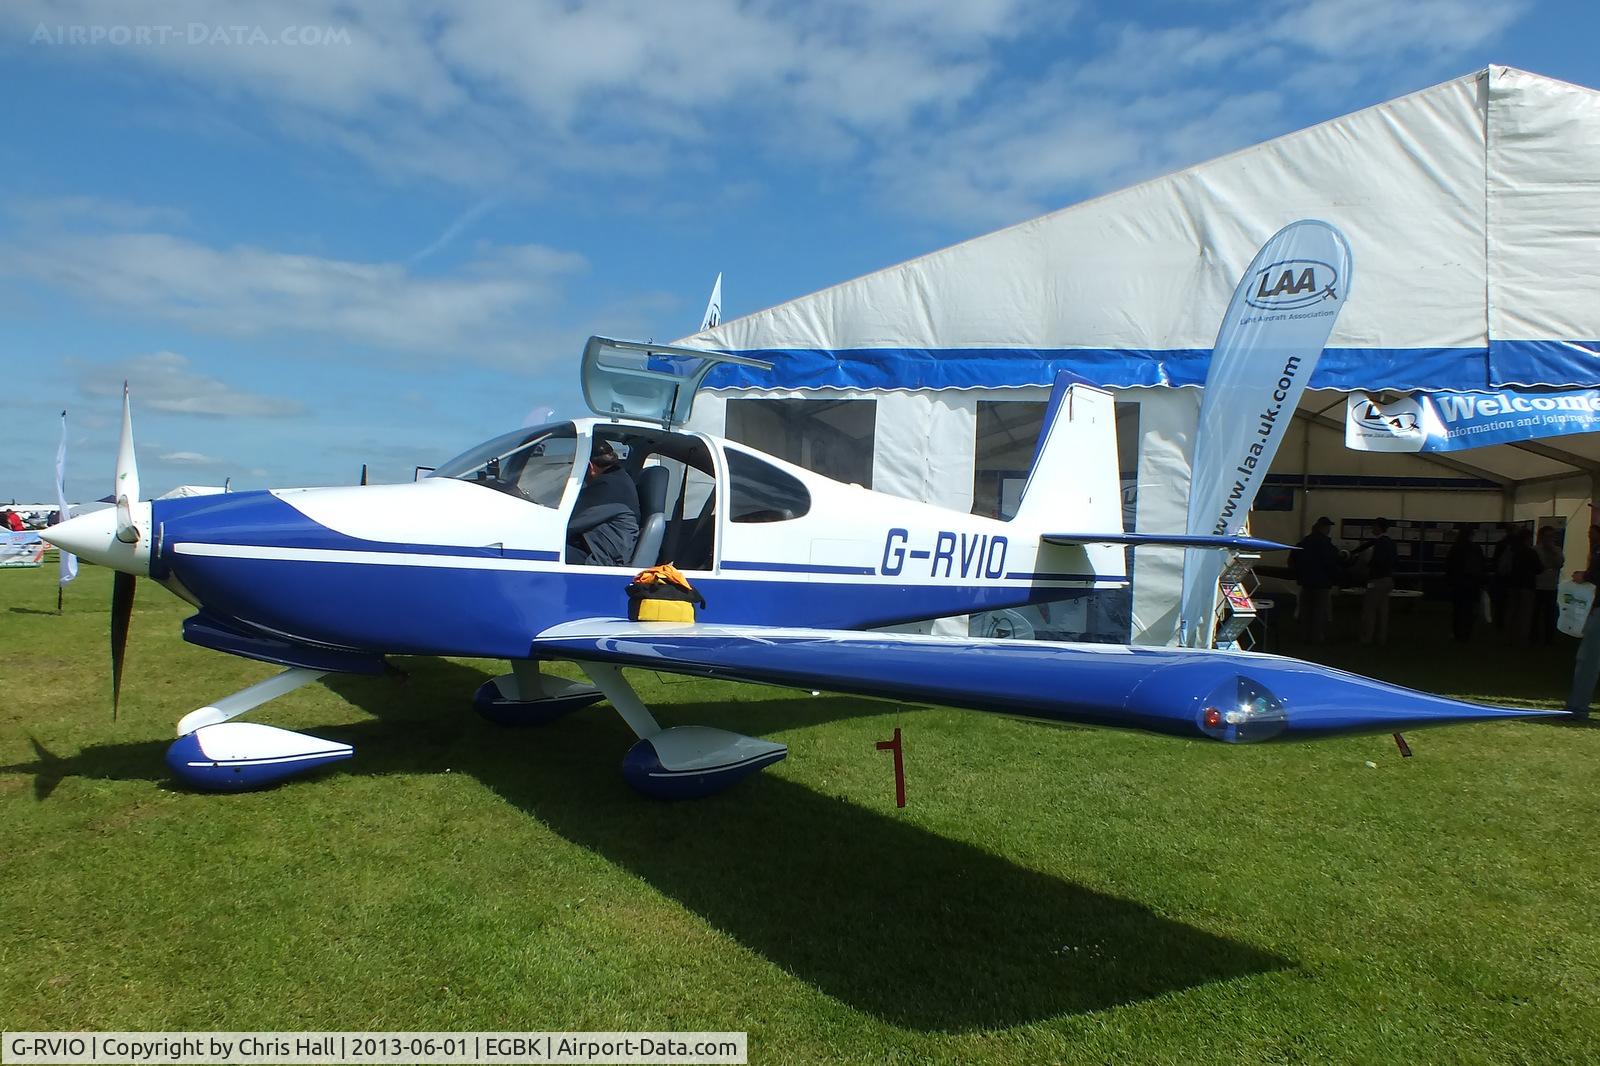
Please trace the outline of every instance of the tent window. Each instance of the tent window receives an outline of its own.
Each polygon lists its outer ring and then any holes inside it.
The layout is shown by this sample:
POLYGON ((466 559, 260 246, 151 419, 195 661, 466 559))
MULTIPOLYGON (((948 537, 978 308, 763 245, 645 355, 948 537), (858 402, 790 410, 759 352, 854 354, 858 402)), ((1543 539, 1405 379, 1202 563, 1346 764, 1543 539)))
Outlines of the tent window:
POLYGON ((972 513, 993 518, 1009 518, 1014 514, 1024 487, 1047 406, 1045 402, 1003 401, 978 401, 977 409, 972 513))
POLYGON ((727 449, 730 484, 730 519, 736 523, 758 523, 784 521, 804 516, 810 509, 810 495, 803 483, 788 473, 766 462, 734 449, 727 449))
MULTIPOLYGON (((978 401, 977 406, 972 513, 987 517, 1009 519, 1015 512, 1031 467, 1032 459, 1047 407, 1044 401, 978 401)), ((1129 530, 1135 529, 1136 493, 1139 447, 1139 408, 1136 402, 1115 403, 1116 432, 1123 493, 1124 526, 1129 530)))
MULTIPOLYGON (((1030 469, 1047 406, 1043 401, 979 401, 977 405, 973 513, 1008 520, 1015 512, 1030 469)), ((969 631, 973 636, 1029 639, 1125 643, 1131 637, 1132 593, 1129 589, 1103 590, 1068 601, 970 615, 969 631)), ((1137 402, 1115 403, 1116 431, 1121 479, 1124 529, 1136 530, 1136 493, 1140 435, 1140 411, 1137 402)), ((1134 575, 1135 556, 1130 548, 1126 562, 1130 578, 1134 575)))
POLYGON ((875 441, 876 401, 872 399, 729 399, 726 405, 726 437, 841 482, 871 487, 875 441))

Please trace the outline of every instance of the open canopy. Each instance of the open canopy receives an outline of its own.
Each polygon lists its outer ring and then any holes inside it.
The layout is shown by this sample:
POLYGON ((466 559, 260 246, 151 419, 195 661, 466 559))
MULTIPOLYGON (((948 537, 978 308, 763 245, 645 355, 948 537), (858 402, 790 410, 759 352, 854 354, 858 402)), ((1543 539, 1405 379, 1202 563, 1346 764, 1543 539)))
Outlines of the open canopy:
POLYGON ((723 363, 754 370, 770 370, 771 364, 763 360, 698 349, 591 336, 586 344, 582 360, 581 379, 586 404, 598 416, 656 422, 669 429, 683 424, 691 415, 695 392, 712 369, 723 363))
POLYGON ((1582 386, 1600 384, 1600 204, 1592 185, 1600 169, 1600 93, 1508 68, 1491 68, 972 240, 707 330, 693 342, 771 359, 774 371, 758 378, 735 368, 712 376, 713 386, 870 389, 985 388, 1048 385, 1062 368, 1107 387, 1201 385, 1223 308, 1256 247, 1287 222, 1300 217, 1324 218, 1347 234, 1360 275, 1311 385, 1337 389, 1480 389, 1514 385, 1582 386))

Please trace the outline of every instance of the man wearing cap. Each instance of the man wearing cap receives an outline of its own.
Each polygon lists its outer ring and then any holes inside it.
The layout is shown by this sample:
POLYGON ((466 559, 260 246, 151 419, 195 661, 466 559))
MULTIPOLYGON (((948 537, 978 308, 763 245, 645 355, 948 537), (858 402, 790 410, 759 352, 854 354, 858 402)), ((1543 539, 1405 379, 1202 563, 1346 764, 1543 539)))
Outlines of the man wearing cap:
POLYGON ((1329 534, 1334 524, 1331 518, 1324 516, 1314 523, 1312 531, 1298 543, 1289 561, 1301 591, 1300 608, 1302 625, 1307 638, 1312 644, 1326 641, 1332 614, 1332 591, 1340 572, 1339 552, 1329 534))
POLYGON ((584 485, 576 502, 568 533, 567 562, 575 565, 624 566, 630 563, 640 530, 640 506, 637 488, 609 442, 597 439, 593 447, 584 485))

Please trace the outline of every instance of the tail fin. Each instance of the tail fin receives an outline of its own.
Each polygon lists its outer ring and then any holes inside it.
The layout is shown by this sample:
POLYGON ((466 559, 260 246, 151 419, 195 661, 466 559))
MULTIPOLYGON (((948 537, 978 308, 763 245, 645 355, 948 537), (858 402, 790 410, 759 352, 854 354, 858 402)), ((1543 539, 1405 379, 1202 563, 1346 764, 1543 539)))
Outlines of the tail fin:
POLYGON ((1058 375, 1037 444, 1032 467, 1012 522, 1045 532, 1081 530, 1107 533, 1123 531, 1122 510, 1113 396, 1086 384, 1072 383, 1069 374, 1058 375))

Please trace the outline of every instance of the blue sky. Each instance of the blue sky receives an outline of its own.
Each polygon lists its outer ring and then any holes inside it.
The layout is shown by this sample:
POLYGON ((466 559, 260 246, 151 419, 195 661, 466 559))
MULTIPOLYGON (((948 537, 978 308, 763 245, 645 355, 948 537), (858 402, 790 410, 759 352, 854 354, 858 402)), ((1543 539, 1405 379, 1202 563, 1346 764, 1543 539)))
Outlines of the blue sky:
POLYGON ((575 357, 588 333, 669 339, 696 327, 715 274, 726 271, 724 313, 731 318, 1005 225, 1498 62, 1600 87, 1600 6, 1589 2, 1148 0, 1118 4, 1038 0, 817 0, 802 4, 714 0, 482 3, 174 0, 165 4, 7 0, 0 13, 0 339, 0 500, 50 499, 60 409, 70 410, 69 495, 77 500, 109 492, 121 380, 132 380, 141 471, 147 495, 187 482, 255 487, 353 482, 365 461, 377 480, 395 480, 522 421, 539 405, 579 414, 575 357))

